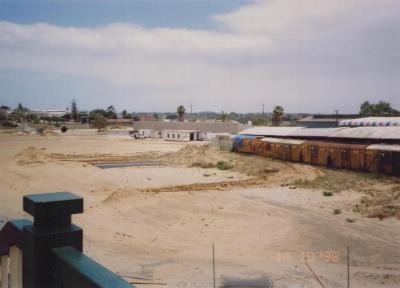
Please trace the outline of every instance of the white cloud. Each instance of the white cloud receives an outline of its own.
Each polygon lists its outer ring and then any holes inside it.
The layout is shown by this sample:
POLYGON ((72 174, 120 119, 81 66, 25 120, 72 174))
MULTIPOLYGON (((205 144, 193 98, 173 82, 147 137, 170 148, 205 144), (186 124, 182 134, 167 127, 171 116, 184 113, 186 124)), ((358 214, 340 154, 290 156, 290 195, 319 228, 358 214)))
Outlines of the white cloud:
POLYGON ((278 103, 284 105, 290 111, 317 111, 330 112, 337 108, 349 112, 365 99, 378 100, 394 100, 400 91, 399 84, 394 79, 400 74, 400 3, 396 0, 350 0, 346 1, 318 0, 260 0, 230 13, 213 16, 213 20, 217 22, 219 29, 214 31, 175 29, 146 29, 137 25, 115 23, 107 26, 94 28, 74 27, 62 27, 41 23, 29 25, 23 25, 7 22, 0 22, 0 68, 29 70, 50 73, 67 74, 98 79, 134 91, 136 86, 146 86, 154 88, 154 93, 141 97, 148 97, 148 101, 141 99, 145 110, 166 110, 181 102, 195 101, 202 109, 217 110, 256 111, 263 100, 271 107, 278 103))

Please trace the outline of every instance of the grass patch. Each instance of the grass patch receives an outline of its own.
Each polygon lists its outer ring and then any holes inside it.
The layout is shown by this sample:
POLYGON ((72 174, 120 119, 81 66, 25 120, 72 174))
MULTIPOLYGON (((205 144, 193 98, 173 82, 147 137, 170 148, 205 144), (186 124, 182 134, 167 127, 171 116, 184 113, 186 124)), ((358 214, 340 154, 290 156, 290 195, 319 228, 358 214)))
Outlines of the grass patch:
POLYGON ((299 180, 294 182, 293 184, 301 188, 319 189, 332 192, 339 192, 348 190, 352 190, 362 192, 368 192, 372 190, 374 185, 379 185, 390 184, 394 182, 394 177, 378 175, 371 173, 366 173, 343 170, 333 170, 321 167, 319 168, 325 175, 317 177, 315 180, 299 180))

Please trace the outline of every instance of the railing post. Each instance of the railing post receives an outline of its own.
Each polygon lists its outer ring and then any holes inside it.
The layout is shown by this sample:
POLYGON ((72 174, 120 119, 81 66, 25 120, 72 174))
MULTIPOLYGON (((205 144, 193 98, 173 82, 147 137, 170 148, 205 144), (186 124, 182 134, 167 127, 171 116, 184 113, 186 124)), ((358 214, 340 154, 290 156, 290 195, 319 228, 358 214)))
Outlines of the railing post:
POLYGON ((16 246, 11 246, 13 247, 10 247, 10 277, 10 287, 15 288, 22 288, 22 253, 20 249, 16 246))
POLYGON ((55 281, 51 265, 51 249, 66 246, 71 246, 82 252, 83 236, 82 229, 76 226, 71 223, 71 215, 77 213, 83 213, 83 199, 69 192, 60 192, 56 193, 52 193, 29 195, 23 197, 23 210, 34 217, 34 224, 23 227, 23 287, 55 287, 55 281))
POLYGON ((8 271, 8 265, 9 267, 8 260, 8 255, 4 255, 0 257, 1 273, 1 288, 8 288, 9 284, 8 271))

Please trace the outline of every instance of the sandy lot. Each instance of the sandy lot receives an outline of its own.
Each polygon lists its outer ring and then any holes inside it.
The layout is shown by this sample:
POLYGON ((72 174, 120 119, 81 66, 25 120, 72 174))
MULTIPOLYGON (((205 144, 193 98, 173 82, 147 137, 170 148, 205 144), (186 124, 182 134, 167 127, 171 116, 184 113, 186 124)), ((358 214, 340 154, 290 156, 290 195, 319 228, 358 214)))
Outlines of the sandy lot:
MULTIPOLYGON (((84 229, 84 249, 87 254, 117 273, 151 279, 157 282, 167 283, 169 287, 212 287, 212 243, 215 247, 217 279, 222 275, 245 278, 268 276, 274 281, 274 287, 322 287, 314 275, 313 271, 325 287, 346 287, 346 248, 351 247, 351 287, 400 287, 400 221, 395 217, 388 217, 381 221, 379 217, 371 218, 354 208, 366 197, 373 197, 377 190, 386 196, 397 191, 397 179, 374 179, 368 175, 353 177, 350 172, 335 172, 328 177, 325 171, 314 167, 222 152, 209 148, 202 143, 187 144, 152 140, 135 140, 121 136, 99 136, 82 133, 60 136, 29 136, 0 133, 0 213, 3 218, 28 217, 22 210, 22 196, 26 194, 61 191, 69 191, 85 197, 85 214, 74 216, 73 221, 84 229), (161 166, 100 169, 91 164, 95 162, 139 161, 144 159, 158 160, 162 162, 161 166), (327 181, 350 184, 334 190, 334 196, 325 197, 322 192, 331 187, 327 181), (231 169, 201 168, 219 161, 230 162, 231 169), (341 209, 338 215, 333 213, 333 209, 341 209)), ((160 287, 156 285, 136 285, 140 287, 160 287)), ((392 203, 387 196, 384 201, 392 203)))

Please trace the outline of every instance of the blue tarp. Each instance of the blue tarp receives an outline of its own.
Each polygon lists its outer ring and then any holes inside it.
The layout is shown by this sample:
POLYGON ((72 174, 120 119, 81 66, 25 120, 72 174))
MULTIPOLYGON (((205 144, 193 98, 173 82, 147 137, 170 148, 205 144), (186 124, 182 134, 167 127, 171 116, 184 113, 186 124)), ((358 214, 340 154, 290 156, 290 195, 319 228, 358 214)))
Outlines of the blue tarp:
POLYGON ((254 139, 258 136, 251 135, 247 135, 239 134, 240 135, 236 135, 233 139, 233 151, 237 151, 242 147, 243 139, 254 139))

